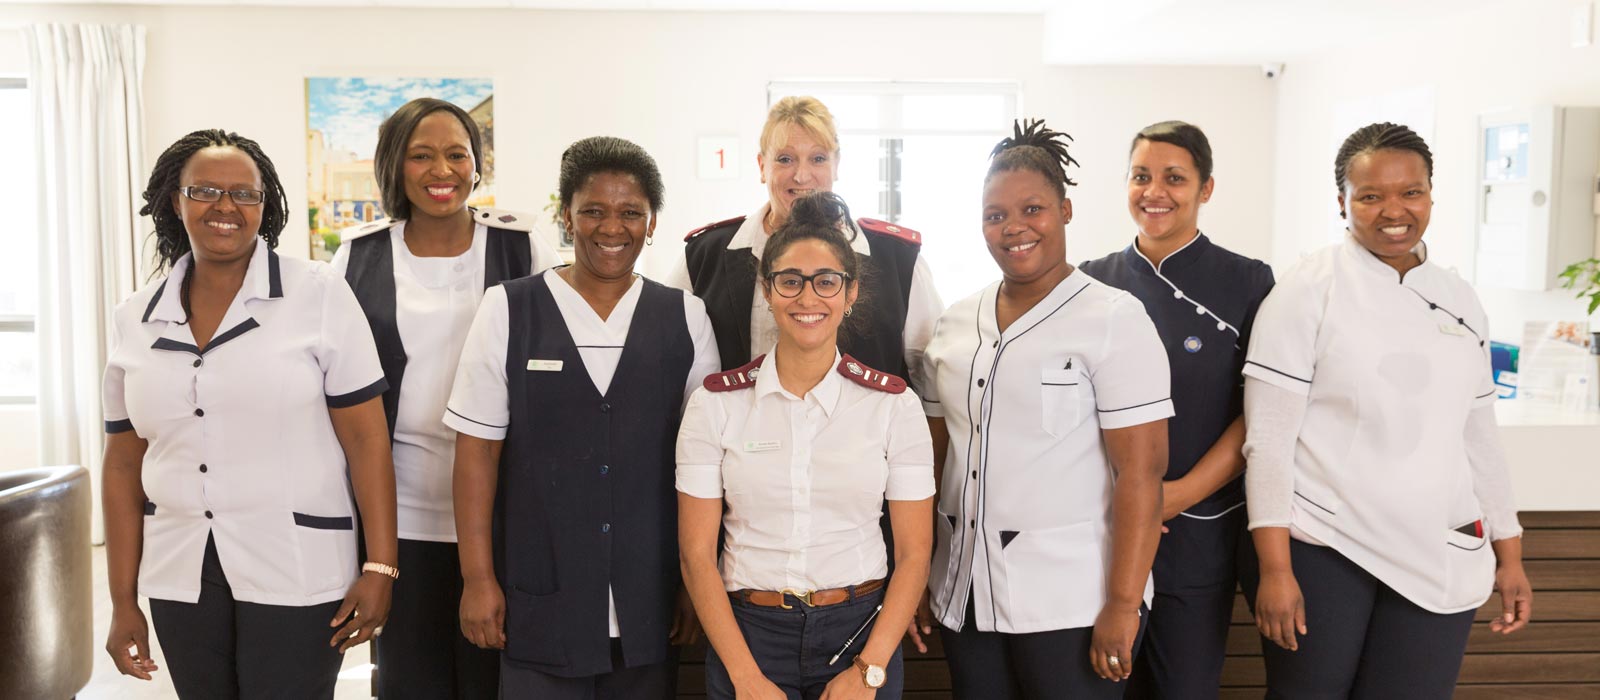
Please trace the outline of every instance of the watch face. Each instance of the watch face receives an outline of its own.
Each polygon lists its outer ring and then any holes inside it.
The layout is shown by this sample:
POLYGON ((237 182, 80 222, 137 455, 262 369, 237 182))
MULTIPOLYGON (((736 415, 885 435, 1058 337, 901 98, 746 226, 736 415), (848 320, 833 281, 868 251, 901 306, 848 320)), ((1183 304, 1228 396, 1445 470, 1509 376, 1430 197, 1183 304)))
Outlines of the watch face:
POLYGON ((878 688, 884 685, 886 681, 886 672, 884 668, 876 666, 869 666, 866 672, 866 681, 867 685, 873 688, 878 688))

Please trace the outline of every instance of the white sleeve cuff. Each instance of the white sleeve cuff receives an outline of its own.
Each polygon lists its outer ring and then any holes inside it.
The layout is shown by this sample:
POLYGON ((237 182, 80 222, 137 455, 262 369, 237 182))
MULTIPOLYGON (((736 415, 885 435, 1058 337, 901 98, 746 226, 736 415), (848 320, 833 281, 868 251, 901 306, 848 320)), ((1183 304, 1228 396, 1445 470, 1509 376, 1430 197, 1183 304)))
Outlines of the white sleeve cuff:
POLYGON ((710 499, 722 498, 724 494, 721 481, 721 465, 695 465, 679 464, 676 470, 676 489, 680 492, 695 498, 710 499))
POLYGON ((481 439, 488 440, 504 440, 508 430, 508 426, 498 426, 478 421, 456 412, 454 409, 447 407, 443 420, 444 424, 457 432, 481 439))
POLYGON ((1097 409, 1101 429, 1116 429, 1134 426, 1172 417, 1175 413, 1173 405, 1169 397, 1152 402, 1121 408, 1097 409))
POLYGON ((886 500, 899 501, 918 501, 930 498, 935 494, 935 485, 933 472, 934 466, 929 464, 890 465, 885 493, 886 500))
POLYGON ((1311 375, 1302 377, 1296 374, 1254 361, 1247 361, 1241 373, 1246 377, 1256 379, 1271 385, 1294 393, 1303 396, 1309 395, 1311 384, 1311 375))

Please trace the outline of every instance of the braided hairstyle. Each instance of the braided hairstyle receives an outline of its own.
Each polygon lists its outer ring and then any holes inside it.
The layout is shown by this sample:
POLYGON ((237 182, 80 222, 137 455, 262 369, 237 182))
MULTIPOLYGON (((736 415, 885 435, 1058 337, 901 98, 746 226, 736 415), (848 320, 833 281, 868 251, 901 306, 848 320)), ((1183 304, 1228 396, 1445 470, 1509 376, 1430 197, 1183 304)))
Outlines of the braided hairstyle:
POLYGON ((1071 135, 1050 130, 1041 119, 1026 120, 1014 120, 1014 136, 1002 139, 991 152, 991 164, 985 180, 1001 172, 1020 170, 1029 170, 1039 173, 1052 183, 1059 197, 1066 199, 1066 186, 1076 186, 1075 182, 1066 175, 1065 167, 1079 164, 1069 155, 1067 142, 1072 140, 1071 135))
POLYGON ((558 182, 559 201, 562 211, 569 209, 576 191, 587 183, 592 176, 609 172, 633 176, 647 198, 653 215, 658 215, 664 205, 664 186, 661 174, 654 159, 640 146, 624 139, 607 136, 597 136, 582 139, 571 144, 562 154, 558 182))
POLYGON ((273 164, 256 142, 232 132, 211 129, 191 132, 167 148, 157 160, 142 196, 146 203, 139 211, 139 215, 150 215, 153 221, 158 260, 161 268, 169 268, 192 248, 187 233, 173 203, 173 195, 178 190, 181 173, 191 157, 200 150, 210 147, 227 147, 236 148, 250 157, 260 172, 264 194, 263 209, 258 235, 271 248, 275 248, 280 234, 287 223, 289 211, 286 195, 273 164))
MULTIPOLYGON (((1433 161, 1431 152, 1425 141, 1408 126, 1386 122, 1369 124, 1355 131, 1344 141, 1336 156, 1334 171, 1337 190, 1342 194, 1348 185, 1348 166, 1356 157, 1380 150, 1410 151, 1420 155, 1425 164, 1430 184, 1433 171, 1433 161)), ((1345 219, 1346 211, 1341 203, 1340 217, 1345 219)))
POLYGON ((758 267, 758 280, 771 292, 771 283, 768 279, 776 260, 795 244, 807 240, 816 240, 824 243, 839 261, 847 277, 845 295, 855 290, 857 297, 852 314, 845 317, 840 328, 841 335, 863 333, 868 323, 862 288, 862 280, 871 274, 852 247, 852 243, 858 234, 852 224, 854 220, 845 201, 833 192, 819 191, 796 200, 785 223, 770 235, 765 243, 758 267))

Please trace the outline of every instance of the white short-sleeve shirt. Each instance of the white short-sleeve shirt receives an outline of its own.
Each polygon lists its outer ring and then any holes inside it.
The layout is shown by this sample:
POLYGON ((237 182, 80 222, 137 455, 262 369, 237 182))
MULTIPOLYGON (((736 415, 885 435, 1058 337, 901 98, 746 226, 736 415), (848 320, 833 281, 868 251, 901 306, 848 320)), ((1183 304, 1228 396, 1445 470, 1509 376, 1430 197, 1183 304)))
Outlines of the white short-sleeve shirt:
MULTIPOLYGON (((944 308, 925 258, 919 254, 914 265, 907 304, 907 313, 902 335, 905 362, 912 386, 922 386, 923 352, 933 334, 934 325, 944 308)), ((763 296, 762 280, 756 279, 750 314, 751 358, 777 345, 778 332, 771 308, 763 296)), ((764 223, 770 210, 770 202, 746 218, 726 245, 728 250, 747 249, 758 262, 769 237, 764 223)), ((685 257, 662 283, 692 292, 692 285, 685 257)), ((861 256, 870 257, 870 244, 865 234, 857 227, 851 245, 854 252, 861 256)))
POLYGON ((934 496, 931 438, 916 395, 909 388, 897 394, 849 380, 841 372, 864 378, 884 376, 836 353, 835 368, 802 398, 786 391, 779 381, 776 352, 768 353, 755 370, 732 370, 755 375, 755 381, 730 391, 696 390, 686 410, 677 445, 677 490, 695 498, 722 498, 726 504, 723 520, 726 533, 720 569, 726 590, 827 590, 884 578, 888 562, 880 523, 884 500, 917 501, 934 496))
POLYGON ((355 510, 344 452, 333 429, 328 409, 353 406, 381 395, 386 385, 369 328, 350 288, 328 264, 280 257, 257 242, 242 286, 206 348, 197 350, 181 301, 181 285, 191 263, 190 254, 180 258, 167 279, 140 290, 114 310, 114 339, 104 380, 104 412, 107 432, 133 431, 148 443, 141 474, 146 498, 139 589, 147 597, 191 603, 198 600, 206 537, 213 536, 219 558, 237 600, 274 605, 307 606, 341 599, 358 575, 355 510))
MULTIPOLYGON (((486 291, 467 338, 443 420, 454 431, 487 440, 504 440, 511 421, 506 366, 510 329, 509 308, 504 288, 498 286, 486 291)), ((637 278, 605 320, 554 269, 542 273, 593 384, 598 392, 605 395, 615 374, 644 285, 643 277, 637 278)), ((694 346, 694 359, 684 387, 684 402, 707 375, 717 371, 721 364, 714 336, 702 300, 684 291, 684 312, 688 331, 694 346)), ((608 602, 610 636, 621 636, 614 599, 608 602)))
MULTIPOLYGON (((997 283, 951 307, 941 318, 926 357, 935 395, 924 397, 927 414, 945 417, 950 440, 942 477, 936 525, 937 542, 930 577, 933 611, 943 625, 958 630, 969 623, 984 631, 1026 633, 1091 626, 1104 605, 1111 558, 1111 503, 1113 475, 1100 431, 1137 425, 1172 417, 1168 360, 1156 331, 1139 300, 1076 269, 1042 300, 1001 333, 996 322, 997 283), (969 593, 977 619, 963 620, 969 593)), ((1149 604, 1153 587, 1147 579, 1143 599, 1149 604)))
MULTIPOLYGON (((456 537, 453 513, 452 486, 455 433, 442 420, 461 350, 484 290, 485 258, 488 230, 482 222, 475 225, 469 250, 454 257, 424 257, 413 255, 405 242, 405 221, 395 221, 386 234, 390 236, 395 280, 395 322, 408 359, 401 384, 392 447, 396 475, 398 535, 401 539, 454 543, 456 537)), ((561 263, 558 255, 540 236, 529 234, 532 274, 561 263)), ((349 264, 349 246, 340 246, 331 264, 343 276, 349 264)))
POLYGON ((1491 595, 1495 559, 1485 536, 1470 534, 1483 519, 1462 435, 1471 409, 1494 402, 1486 317, 1472 288, 1456 274, 1427 261, 1401 276, 1348 235, 1345 241, 1307 256, 1289 271, 1261 305, 1243 374, 1307 397, 1307 408, 1294 453, 1294 496, 1289 523, 1252 522, 1252 527, 1289 526, 1315 542, 1329 545, 1417 605, 1434 612, 1451 613, 1475 608, 1491 595))

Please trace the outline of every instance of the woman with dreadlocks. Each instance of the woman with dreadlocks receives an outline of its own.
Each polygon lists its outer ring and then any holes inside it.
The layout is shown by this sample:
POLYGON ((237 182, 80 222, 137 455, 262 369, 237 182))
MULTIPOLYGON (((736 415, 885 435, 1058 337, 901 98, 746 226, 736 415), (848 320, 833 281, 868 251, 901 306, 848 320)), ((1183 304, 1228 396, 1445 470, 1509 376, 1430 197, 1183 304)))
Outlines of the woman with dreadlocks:
POLYGON ((1346 240, 1307 256, 1285 274, 1260 308, 1244 368, 1249 526, 1259 558, 1259 582, 1245 580, 1262 637, 1269 698, 1366 698, 1395 696, 1401 683, 1407 698, 1451 698, 1475 613, 1498 589, 1503 606, 1489 630, 1507 635, 1527 625, 1533 595, 1521 561, 1521 533, 1494 414, 1486 316, 1470 284, 1431 261, 1422 239, 1431 215, 1432 154, 1423 139, 1403 125, 1377 122, 1354 131, 1337 152, 1334 171, 1340 214, 1348 223, 1346 240))
POLYGON ((350 288, 328 265, 279 256, 273 251, 289 212, 276 169, 255 142, 237 134, 209 130, 190 133, 160 155, 144 194, 143 214, 152 216, 159 258, 170 274, 117 306, 103 389, 107 438, 103 490, 112 617, 107 649, 120 672, 147 680, 156 669, 137 595, 145 595, 178 695, 184 699, 256 697, 332 698, 342 652, 375 636, 386 619, 397 564, 395 488, 381 397, 386 385, 370 332, 350 288), (357 559, 356 514, 360 513, 366 562, 357 559))
POLYGON ((1003 279, 955 305, 941 317, 926 355, 933 391, 924 397, 928 415, 943 417, 948 447, 934 446, 943 463, 931 579, 931 615, 939 621, 957 698, 1118 698, 1133 665, 1151 598, 1151 569, 1160 533, 1161 483, 1167 460, 1166 418, 1173 416, 1167 359, 1154 326, 1137 298, 1099 282, 1067 262, 1066 229, 1073 212, 1065 167, 1076 163, 1067 152, 1067 137, 1037 121, 1017 126, 994 150, 983 193, 982 231, 1003 279))

